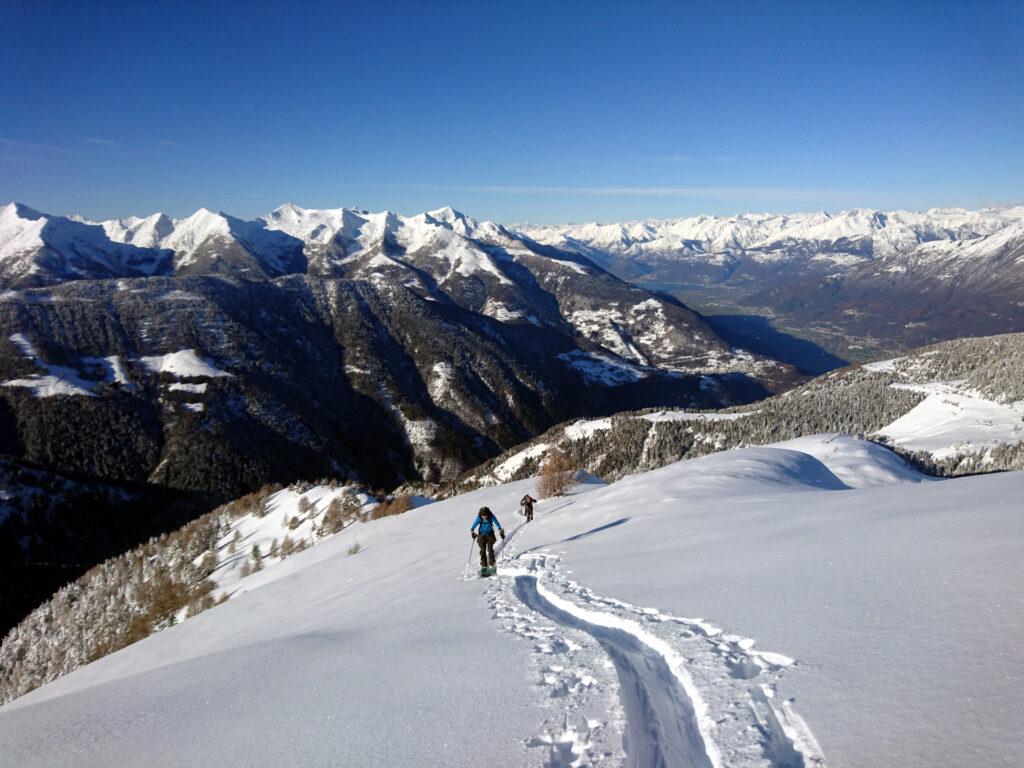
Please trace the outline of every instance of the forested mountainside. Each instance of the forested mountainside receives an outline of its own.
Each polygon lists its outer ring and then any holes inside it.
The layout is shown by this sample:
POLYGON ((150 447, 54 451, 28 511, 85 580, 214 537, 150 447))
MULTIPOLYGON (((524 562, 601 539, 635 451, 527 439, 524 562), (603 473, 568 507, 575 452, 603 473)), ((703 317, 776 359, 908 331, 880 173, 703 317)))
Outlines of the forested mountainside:
POLYGON ((161 215, 96 224, 46 215, 13 203, 0 210, 0 288, 0 398, 0 420, 7 425, 0 451, 41 464, 115 480, 141 480, 231 497, 270 481, 329 472, 391 486, 402 479, 445 479, 573 414, 599 414, 639 405, 718 405, 751 400, 796 381, 792 368, 733 349, 681 303, 626 284, 579 255, 557 250, 445 208, 412 218, 350 210, 305 210, 288 204, 261 220, 246 222, 205 210, 179 221, 161 215))
POLYGON ((446 479, 572 415, 610 413, 625 405, 711 406, 754 399, 766 391, 760 382, 740 373, 711 378, 633 363, 559 327, 507 323, 426 298, 391 282, 333 280, 296 276, 268 282, 201 276, 120 281, 80 281, 19 293, 19 301, 0 301, 0 409, 7 453, 60 470, 208 492, 226 499, 268 482, 331 473, 392 486, 404 478, 446 479))
POLYGON ((845 359, 865 360, 885 351, 902 351, 942 340, 1024 330, 1024 206, 983 210, 935 209, 920 213, 858 209, 839 213, 759 214, 533 228, 523 230, 536 240, 582 253, 620 276, 667 291, 711 314, 759 314, 771 319, 780 328, 817 341, 845 359))
MULTIPOLYGON (((280 562, 358 521, 400 513, 408 508, 406 499, 379 499, 363 486, 323 480, 319 485, 299 482, 286 489, 270 485, 202 515, 179 528, 150 538, 145 543, 109 558, 57 591, 5 636, 0 647, 0 703, 6 702, 50 680, 207 609, 246 589, 239 583, 244 577, 280 562)), ((88 538, 87 521, 83 521, 82 535, 88 538)))
POLYGON ((58 472, 26 462, 0 457, 0 633, 5 632, 64 584, 75 578, 97 562, 121 553, 149 537, 174 529, 209 510, 214 502, 208 495, 145 484, 105 481, 79 474, 58 472))
POLYGON ((817 433, 846 432, 886 444, 930 473, 945 476, 1024 468, 1024 333, 948 341, 918 350, 904 357, 847 368, 816 378, 798 388, 751 405, 710 412, 647 410, 560 425, 466 474, 456 483, 431 490, 442 495, 477 486, 534 476, 554 448, 567 455, 569 464, 610 480, 680 460, 736 447, 763 444, 817 433))

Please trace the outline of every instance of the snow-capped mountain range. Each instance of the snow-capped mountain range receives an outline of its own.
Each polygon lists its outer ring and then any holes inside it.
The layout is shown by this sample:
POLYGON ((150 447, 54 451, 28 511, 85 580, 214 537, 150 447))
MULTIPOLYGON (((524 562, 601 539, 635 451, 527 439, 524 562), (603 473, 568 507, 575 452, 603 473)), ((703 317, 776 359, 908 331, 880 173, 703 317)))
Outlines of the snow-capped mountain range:
MULTIPOLYGON (((357 279, 388 276, 435 300, 451 301, 506 322, 543 322, 551 317, 531 299, 520 268, 549 271, 560 282, 607 271, 622 279, 651 285, 714 313, 741 310, 770 316, 787 329, 808 333, 851 360, 966 335, 1017 331, 1024 327, 1024 206, 977 210, 936 209, 920 212, 856 209, 839 213, 754 214, 515 228, 479 221, 446 207, 412 216, 350 208, 307 209, 288 203, 251 222, 203 209, 181 220, 160 214, 99 222, 42 214, 14 202, 0 209, 0 289, 47 285, 68 280, 156 275, 227 274, 261 280, 293 273, 357 279)), ((629 309, 605 304, 566 307, 563 316, 593 339, 603 339, 625 358, 692 370, 693 347, 661 360, 650 351, 618 331, 633 322, 629 309)))
MULTIPOLYGON (((260 219, 248 221, 202 208, 186 218, 174 219, 162 213, 96 222, 77 216, 66 217, 44 214, 15 202, 0 208, 0 280, 9 287, 31 287, 74 279, 208 273, 229 273, 252 277, 270 277, 297 272, 341 276, 365 270, 367 266, 386 269, 395 265, 398 253, 411 256, 429 251, 434 258, 447 261, 449 272, 464 276, 485 272, 504 282, 510 282, 503 265, 477 244, 522 245, 522 238, 492 222, 479 222, 447 207, 410 217, 386 211, 374 213, 359 209, 304 209, 288 202, 260 219)), ((566 264, 569 269, 584 269, 584 264, 574 260, 566 264)))
POLYGON ((763 314, 788 331, 811 336, 844 357, 857 360, 958 337, 1024 330, 1024 206, 980 210, 934 209, 925 212, 853 210, 840 213, 768 214, 523 228, 523 233, 536 241, 583 254, 620 277, 668 291, 707 314, 763 314))
POLYGON ((753 214, 725 217, 703 216, 663 220, 648 220, 606 224, 590 223, 560 226, 524 227, 521 231, 539 242, 579 249, 606 268, 616 259, 653 272, 675 260, 695 260, 726 271, 744 262, 804 259, 833 263, 834 267, 850 266, 860 261, 906 253, 927 242, 979 240, 1009 227, 1024 227, 1024 206, 969 211, 964 209, 933 209, 923 212, 858 209, 837 213, 753 214))
POLYGON ((812 261, 835 270, 914 251, 929 243, 922 253, 937 259, 947 252, 941 243, 954 243, 972 256, 995 249, 1024 226, 1024 206, 978 210, 936 209, 920 212, 856 209, 839 213, 747 214, 726 217, 702 216, 674 219, 508 228, 490 221, 481 222, 447 207, 407 217, 388 211, 373 213, 358 208, 306 209, 288 202, 258 220, 246 221, 202 208, 186 218, 174 219, 162 213, 99 222, 40 213, 17 202, 0 207, 0 278, 9 286, 43 284, 79 278, 141 274, 181 274, 233 272, 270 275, 309 271, 324 274, 352 272, 352 264, 364 256, 379 257, 372 266, 382 267, 397 254, 387 252, 388 245, 406 255, 429 251, 435 258, 447 260, 452 271, 465 275, 485 271, 501 279, 505 267, 482 248, 467 246, 468 242, 531 247, 530 240, 584 254, 602 267, 656 279, 666 270, 702 267, 708 276, 716 269, 726 274, 747 263, 812 261), (1002 232, 1002 240, 988 237, 1002 232))
POLYGON ((264 280, 299 273, 326 279, 382 280, 403 286, 428 300, 456 305, 509 324, 553 325, 588 338, 632 364, 684 371, 751 371, 751 356, 734 352, 699 317, 681 304, 627 285, 577 253, 544 246, 492 222, 480 222, 446 207, 408 218, 390 212, 372 213, 356 209, 309 210, 287 203, 261 219, 245 221, 203 209, 182 220, 161 215, 96 222, 42 214, 14 202, 0 209, 0 286, 13 298, 17 289, 53 285, 74 280, 212 274, 264 280))

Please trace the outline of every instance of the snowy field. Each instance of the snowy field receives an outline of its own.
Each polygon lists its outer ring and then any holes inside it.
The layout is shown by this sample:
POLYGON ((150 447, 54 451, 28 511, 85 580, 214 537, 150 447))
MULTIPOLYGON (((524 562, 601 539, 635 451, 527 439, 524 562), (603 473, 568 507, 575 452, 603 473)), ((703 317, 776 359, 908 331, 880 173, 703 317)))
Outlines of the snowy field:
POLYGON ((925 400, 903 416, 879 431, 878 435, 907 450, 927 452, 938 459, 969 453, 978 453, 1002 444, 1011 444, 1024 440, 1024 402, 1000 403, 959 386, 955 381, 916 385, 892 385, 927 394, 925 400))
POLYGON ((587 481, 566 498, 541 502, 534 522, 524 527, 515 506, 532 481, 495 486, 348 529, 253 576, 252 588, 232 600, 51 683, 0 709, 0 766, 542 766, 621 765, 902 767, 1024 766, 1024 738, 1018 725, 1024 628, 1024 515, 1020 515, 1024 472, 937 481, 920 476, 883 448, 844 436, 819 436, 773 446, 723 452, 626 478, 610 486, 587 481), (480 505, 489 504, 510 533, 496 580, 472 577, 469 525, 480 505))

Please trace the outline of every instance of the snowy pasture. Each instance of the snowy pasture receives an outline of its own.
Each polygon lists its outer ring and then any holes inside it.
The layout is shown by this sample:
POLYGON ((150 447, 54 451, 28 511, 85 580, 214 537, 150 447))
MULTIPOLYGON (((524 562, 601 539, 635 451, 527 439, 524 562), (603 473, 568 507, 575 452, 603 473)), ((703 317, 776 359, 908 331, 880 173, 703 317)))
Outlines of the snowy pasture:
POLYGON ((992 400, 953 382, 943 382, 918 385, 893 385, 927 394, 925 400, 903 416, 879 431, 878 435, 907 450, 927 452, 938 459, 969 453, 978 453, 1002 444, 1011 444, 1024 441, 1024 402, 1005 403, 992 400))

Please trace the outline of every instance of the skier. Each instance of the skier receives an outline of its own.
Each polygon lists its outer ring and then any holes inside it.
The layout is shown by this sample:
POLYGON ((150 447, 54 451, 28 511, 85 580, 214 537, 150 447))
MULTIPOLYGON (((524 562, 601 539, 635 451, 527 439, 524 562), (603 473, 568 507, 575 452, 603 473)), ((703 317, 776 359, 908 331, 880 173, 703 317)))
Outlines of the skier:
POLYGON ((529 494, 525 494, 520 503, 521 507, 523 507, 527 522, 532 521, 533 519, 533 506, 536 502, 536 499, 532 498, 529 494))
POLYGON ((499 522, 493 515, 488 507, 481 507, 477 516, 471 527, 471 537, 477 541, 480 549, 481 576, 492 575, 496 573, 496 564, 494 551, 495 537, 494 531, 496 527, 503 541, 505 537, 505 533, 499 522), (479 533, 476 531, 479 526, 479 533))

